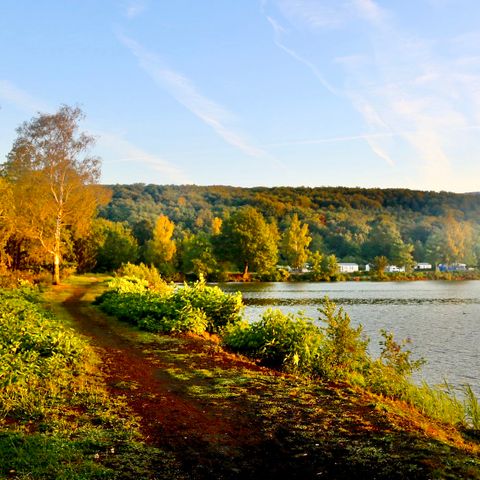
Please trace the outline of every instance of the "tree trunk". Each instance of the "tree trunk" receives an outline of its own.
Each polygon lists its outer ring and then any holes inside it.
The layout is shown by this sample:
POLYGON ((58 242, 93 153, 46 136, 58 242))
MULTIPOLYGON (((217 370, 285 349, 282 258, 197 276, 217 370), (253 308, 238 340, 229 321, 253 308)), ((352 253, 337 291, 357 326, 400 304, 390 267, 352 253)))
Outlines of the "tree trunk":
POLYGON ((61 245, 61 231, 62 211, 57 215, 56 224, 54 237, 53 260, 54 258, 53 281, 53 285, 60 285, 60 267, 61 245))
POLYGON ((243 280, 246 281, 248 280, 248 264, 246 261, 244 265, 243 280))
POLYGON ((54 255, 54 263, 53 280, 53 284, 55 285, 59 285, 60 283, 60 255, 56 252, 54 255))

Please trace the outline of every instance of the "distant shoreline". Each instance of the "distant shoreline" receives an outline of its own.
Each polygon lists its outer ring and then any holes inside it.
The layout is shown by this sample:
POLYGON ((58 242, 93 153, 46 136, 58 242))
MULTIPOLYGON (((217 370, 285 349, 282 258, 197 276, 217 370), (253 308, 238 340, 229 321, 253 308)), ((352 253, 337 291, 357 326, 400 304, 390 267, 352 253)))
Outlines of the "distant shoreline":
POLYGON ((218 283, 250 283, 267 282, 290 283, 302 282, 319 283, 354 282, 363 282, 367 281, 376 282, 396 282, 400 281, 404 282, 427 281, 437 280, 444 281, 457 281, 480 280, 480 272, 476 270, 475 271, 451 272, 434 272, 436 271, 404 273, 406 272, 384 274, 384 276, 370 275, 366 272, 359 272, 344 274, 340 274, 335 280, 314 279, 311 272, 290 275, 287 279, 277 279, 269 278, 269 274, 265 275, 255 273, 251 273, 246 281, 240 273, 228 274, 226 279, 218 283))

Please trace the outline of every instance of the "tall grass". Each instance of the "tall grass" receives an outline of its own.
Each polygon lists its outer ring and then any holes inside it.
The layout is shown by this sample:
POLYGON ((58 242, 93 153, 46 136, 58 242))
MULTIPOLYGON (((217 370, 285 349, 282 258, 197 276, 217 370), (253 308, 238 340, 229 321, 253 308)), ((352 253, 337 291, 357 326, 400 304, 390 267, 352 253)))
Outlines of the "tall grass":
POLYGON ((464 404, 465 409, 467 417, 473 429, 480 431, 480 404, 472 389, 470 385, 465 385, 464 390, 465 397, 464 404))

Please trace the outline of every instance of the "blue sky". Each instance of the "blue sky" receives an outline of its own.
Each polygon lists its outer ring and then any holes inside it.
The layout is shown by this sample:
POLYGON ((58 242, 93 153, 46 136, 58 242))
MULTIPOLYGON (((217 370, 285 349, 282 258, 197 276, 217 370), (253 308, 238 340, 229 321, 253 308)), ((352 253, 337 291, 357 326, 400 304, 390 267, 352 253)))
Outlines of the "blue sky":
POLYGON ((0 6, 0 159, 4 159, 15 139, 15 127, 38 112, 54 112, 61 104, 80 105, 87 116, 81 127, 97 137, 95 152, 103 158, 103 183, 185 183, 251 186, 258 185, 400 187, 429 190, 480 191, 480 2, 476 0, 243 0, 3 0, 0 6))

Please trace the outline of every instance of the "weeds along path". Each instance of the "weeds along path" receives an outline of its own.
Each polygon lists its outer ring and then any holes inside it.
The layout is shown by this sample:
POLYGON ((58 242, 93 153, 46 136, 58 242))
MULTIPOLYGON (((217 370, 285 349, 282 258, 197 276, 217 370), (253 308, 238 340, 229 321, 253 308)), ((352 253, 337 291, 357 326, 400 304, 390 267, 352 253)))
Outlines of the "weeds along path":
MULTIPOLYGON (((452 437, 452 432, 437 432, 435 437, 428 437, 413 412, 393 417, 377 410, 371 399, 333 386, 308 384, 304 381, 262 368, 224 352, 215 343, 192 337, 172 337, 142 333, 103 315, 85 298, 99 283, 65 286, 69 295, 63 304, 77 324, 80 332, 88 337, 101 360, 100 366, 112 396, 124 396, 129 408, 138 418, 146 441, 172 453, 183 466, 186 479, 284 479, 336 478, 417 479, 431 478, 432 471, 444 471, 456 478, 463 478, 462 467, 471 457, 459 439, 444 442, 440 437, 452 437)), ((480 470, 474 469, 470 478, 480 478, 480 470)))

